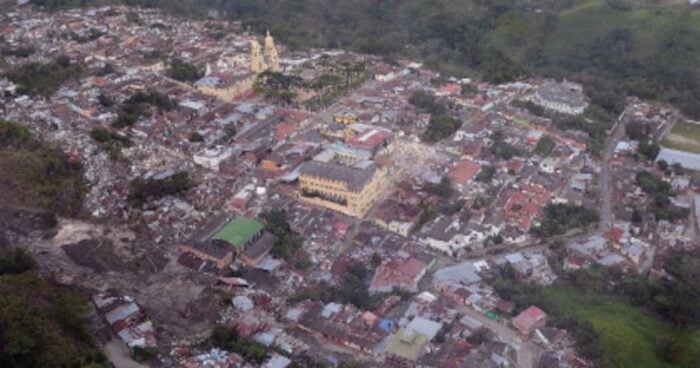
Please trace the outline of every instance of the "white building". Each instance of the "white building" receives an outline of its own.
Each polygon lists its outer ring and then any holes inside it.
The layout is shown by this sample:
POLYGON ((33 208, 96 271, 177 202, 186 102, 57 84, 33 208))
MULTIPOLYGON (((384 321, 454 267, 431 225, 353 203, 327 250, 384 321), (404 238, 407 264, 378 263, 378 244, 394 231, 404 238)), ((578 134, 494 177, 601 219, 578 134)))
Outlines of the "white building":
POLYGON ((545 108, 561 113, 573 115, 579 115, 583 113, 589 104, 585 99, 581 85, 566 81, 559 83, 553 81, 549 81, 540 87, 535 93, 532 98, 532 102, 545 108))

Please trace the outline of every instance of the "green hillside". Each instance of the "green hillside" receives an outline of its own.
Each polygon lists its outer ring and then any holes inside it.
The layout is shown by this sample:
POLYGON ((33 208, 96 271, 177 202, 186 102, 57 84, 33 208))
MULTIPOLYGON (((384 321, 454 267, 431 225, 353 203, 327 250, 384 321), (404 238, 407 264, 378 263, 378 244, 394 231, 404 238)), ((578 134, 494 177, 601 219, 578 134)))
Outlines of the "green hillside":
POLYGON ((698 98, 698 86, 700 58, 700 11, 678 6, 641 6, 627 10, 615 10, 605 0, 587 0, 557 14, 531 13, 511 11, 499 18, 496 27, 486 38, 489 44, 503 52, 517 62, 544 73, 563 76, 573 73, 573 77, 585 79, 596 75, 623 81, 624 87, 638 95, 665 99, 682 104, 690 112, 698 114, 698 107, 686 93, 698 98))

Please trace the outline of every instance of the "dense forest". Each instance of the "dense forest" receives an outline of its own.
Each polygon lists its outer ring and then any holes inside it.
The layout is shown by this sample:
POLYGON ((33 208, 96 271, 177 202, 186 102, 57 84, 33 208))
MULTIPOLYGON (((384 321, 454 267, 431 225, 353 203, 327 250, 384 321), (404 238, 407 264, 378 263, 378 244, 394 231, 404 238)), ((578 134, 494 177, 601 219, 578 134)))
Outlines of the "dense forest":
POLYGON ((61 288, 48 281, 37 272, 34 260, 20 249, 0 247, 0 366, 10 368, 51 367, 71 367, 96 368, 107 367, 106 358, 98 349, 88 326, 89 304, 81 295, 61 288))
POLYGON ((343 48, 385 56, 389 60, 405 57, 421 60, 451 75, 479 76, 491 82, 504 82, 530 74, 573 79, 584 83, 593 102, 613 112, 619 109, 625 94, 675 103, 694 118, 700 118, 700 74, 697 66, 700 61, 700 8, 669 0, 564 0, 447 0, 443 1, 417 0, 140 0, 32 0, 48 9, 111 2, 162 8, 194 16, 209 16, 213 12, 241 22, 256 32, 269 30, 285 44, 295 49, 304 49, 312 47, 343 48))

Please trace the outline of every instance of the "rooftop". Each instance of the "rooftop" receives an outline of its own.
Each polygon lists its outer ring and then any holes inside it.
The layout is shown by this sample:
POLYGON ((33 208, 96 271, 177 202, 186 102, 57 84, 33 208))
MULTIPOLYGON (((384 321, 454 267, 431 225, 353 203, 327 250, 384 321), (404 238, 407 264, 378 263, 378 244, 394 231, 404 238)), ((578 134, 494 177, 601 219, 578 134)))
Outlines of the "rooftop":
POLYGON ((366 165, 362 166, 347 166, 339 164, 314 161, 308 161, 300 168, 300 174, 321 178, 338 181, 345 183, 350 190, 361 190, 372 178, 377 168, 376 164, 370 162, 366 165))
POLYGON ((521 312, 518 316, 513 319, 513 324, 517 327, 522 330, 530 330, 543 321, 547 318, 547 314, 539 308, 535 306, 530 306, 530 307, 521 312))
POLYGON ((541 87, 537 92, 538 96, 543 99, 572 106, 584 106, 587 104, 580 88, 580 86, 567 82, 560 83, 552 82, 548 82, 541 87))
POLYGON ((402 329, 387 340, 386 351, 391 354, 410 361, 416 361, 419 357, 423 349, 428 344, 428 337, 422 334, 402 329))
POLYGON ((405 261, 398 259, 393 259, 379 266, 375 273, 370 286, 370 290, 378 290, 391 289, 394 287, 414 288, 418 277, 426 266, 424 262, 411 258, 405 261))
POLYGON ((463 160, 456 165, 452 168, 450 170, 447 176, 451 179, 456 183, 462 185, 466 183, 474 177, 480 169, 480 165, 476 163, 469 160, 463 160))
POLYGON ((666 161, 670 165, 678 163, 684 168, 694 170, 700 170, 700 155, 695 153, 688 152, 662 147, 657 157, 656 161, 666 161))

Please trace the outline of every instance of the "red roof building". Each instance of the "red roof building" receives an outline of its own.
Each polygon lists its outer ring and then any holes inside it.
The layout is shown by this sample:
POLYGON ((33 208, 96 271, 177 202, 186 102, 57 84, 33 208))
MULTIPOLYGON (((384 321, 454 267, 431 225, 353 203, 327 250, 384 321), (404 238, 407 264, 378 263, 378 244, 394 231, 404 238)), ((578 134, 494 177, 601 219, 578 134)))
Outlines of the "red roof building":
POLYGON ((483 144, 481 140, 477 140, 468 143, 464 146, 463 151, 463 155, 471 157, 476 157, 480 155, 482 147, 482 143, 483 144))
POLYGON ((282 122, 275 127, 275 138, 277 142, 285 140, 288 137, 292 134, 297 131, 297 126, 286 122, 282 122))
POLYGON ((462 90, 460 85, 454 83, 451 83, 440 86, 436 92, 436 96, 457 96, 461 94, 461 90, 462 90))
POLYGON ((414 292, 417 291, 417 285, 419 280, 425 275, 426 269, 426 264, 412 257, 406 261, 394 258, 380 265, 377 269, 370 285, 369 291, 375 293, 390 292, 395 288, 406 290, 414 292))
POLYGON ((547 314, 539 308, 535 306, 531 306, 522 312, 512 320, 512 325, 520 332, 525 335, 529 335, 537 329, 545 327, 547 319, 547 314))
POLYGON ((374 152, 387 144, 393 135, 390 131, 382 129, 368 129, 355 135, 347 141, 347 144, 354 147, 363 149, 374 152))
POLYGON ((527 232, 530 228, 534 219, 537 215, 540 209, 550 198, 550 194, 548 190, 540 185, 524 184, 519 190, 511 192, 505 205, 505 214, 508 219, 515 222, 520 231, 527 232))
POLYGON ((480 165, 472 161, 468 160, 463 160, 458 163, 453 167, 450 170, 447 175, 454 183, 459 185, 463 185, 470 181, 479 171, 481 167, 480 165))
POLYGON ((524 161, 521 159, 511 159, 505 165, 508 172, 512 172, 516 174, 520 172, 524 166, 524 161))
POLYGON ((604 235, 605 238, 611 243, 618 243, 624 234, 624 230, 621 228, 617 227, 613 227, 608 230, 604 235))

